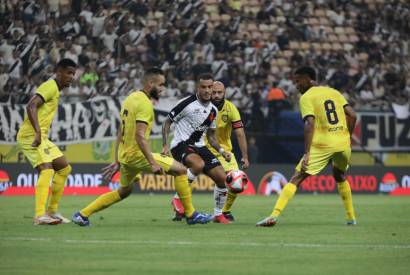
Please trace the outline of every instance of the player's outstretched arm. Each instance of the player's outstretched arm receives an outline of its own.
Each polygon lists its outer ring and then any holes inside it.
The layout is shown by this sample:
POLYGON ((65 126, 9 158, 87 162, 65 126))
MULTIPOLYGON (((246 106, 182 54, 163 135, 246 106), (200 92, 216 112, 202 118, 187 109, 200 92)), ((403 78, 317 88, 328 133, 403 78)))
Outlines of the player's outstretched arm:
POLYGON ((162 128, 162 134, 163 148, 161 152, 161 154, 167 155, 169 156, 171 155, 168 143, 168 139, 171 125, 172 124, 172 120, 168 117, 167 118, 163 123, 162 128))
POLYGON ((227 152, 219 145, 216 134, 216 130, 212 128, 209 128, 207 132, 207 137, 209 144, 223 156, 226 161, 230 162, 231 158, 231 154, 228 152, 227 152))
POLYGON ((305 149, 305 153, 303 158, 302 169, 306 170, 309 160, 310 150, 312 142, 314 131, 315 124, 315 120, 314 116, 308 116, 305 118, 304 127, 304 133, 305 149))
POLYGON ((28 103, 26 108, 28 117, 35 131, 35 137, 33 142, 31 146, 34 147, 38 147, 41 143, 41 129, 39 125, 38 118, 38 108, 45 103, 44 99, 39 95, 37 94, 32 97, 28 103))
POLYGON ((248 168, 250 164, 248 159, 248 155, 247 142, 245 132, 243 128, 236 128, 234 131, 236 135, 241 153, 242 157, 241 161, 243 170, 248 168))
POLYGON ((346 105, 345 107, 344 105, 344 111, 346 115, 346 120, 350 134, 352 134, 354 130, 356 124, 357 116, 355 112, 351 106, 350 105, 346 105))
POLYGON ((147 124, 143 122, 136 122, 136 141, 145 157, 151 166, 152 172, 156 174, 164 174, 164 171, 161 166, 158 165, 153 156, 148 142, 145 137, 145 133, 147 128, 147 124))

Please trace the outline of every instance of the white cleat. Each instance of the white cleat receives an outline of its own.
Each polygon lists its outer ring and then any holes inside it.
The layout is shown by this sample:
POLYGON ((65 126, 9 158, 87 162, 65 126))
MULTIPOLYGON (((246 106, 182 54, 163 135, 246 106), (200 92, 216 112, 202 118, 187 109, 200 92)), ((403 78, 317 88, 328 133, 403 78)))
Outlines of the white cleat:
POLYGON ((41 215, 43 216, 36 217, 34 220, 34 225, 53 225, 60 224, 61 222, 61 220, 51 217, 47 215, 41 215))
POLYGON ((72 221, 68 219, 61 215, 63 214, 59 213, 48 213, 49 216, 55 219, 57 219, 61 221, 61 223, 66 224, 70 223, 72 221))
POLYGON ((256 226, 259 227, 270 227, 274 226, 277 222, 277 218, 273 217, 268 217, 256 223, 256 226))

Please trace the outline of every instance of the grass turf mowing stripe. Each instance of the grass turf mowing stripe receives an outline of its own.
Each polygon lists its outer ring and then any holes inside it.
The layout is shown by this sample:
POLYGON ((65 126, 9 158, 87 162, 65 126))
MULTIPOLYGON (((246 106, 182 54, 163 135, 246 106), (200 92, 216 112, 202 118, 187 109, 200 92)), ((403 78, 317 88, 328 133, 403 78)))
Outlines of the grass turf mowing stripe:
POLYGON ((133 245, 138 244, 167 245, 190 246, 214 246, 227 245, 231 246, 274 247, 306 248, 346 248, 369 249, 410 249, 410 244, 325 244, 303 243, 268 243, 246 242, 202 242, 180 241, 162 241, 148 240, 144 241, 126 240, 84 240, 66 239, 58 240, 60 239, 42 238, 18 237, 1 237, 0 240, 5 241, 28 241, 59 242, 81 244, 131 244, 133 245))

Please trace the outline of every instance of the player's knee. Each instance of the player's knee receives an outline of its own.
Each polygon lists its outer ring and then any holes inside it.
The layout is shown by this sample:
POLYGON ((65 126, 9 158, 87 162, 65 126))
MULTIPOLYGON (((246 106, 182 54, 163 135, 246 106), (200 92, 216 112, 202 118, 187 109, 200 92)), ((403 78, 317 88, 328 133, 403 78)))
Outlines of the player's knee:
POLYGON ((57 173, 62 176, 67 176, 71 173, 72 169, 71 165, 68 164, 67 166, 62 169, 58 170, 57 173))
POLYGON ((183 165, 179 163, 178 162, 172 170, 171 169, 172 174, 177 175, 175 176, 186 175, 187 173, 187 168, 183 165))
POLYGON ((298 172, 296 172, 289 181, 297 186, 299 186, 303 181, 305 179, 310 175, 302 171, 298 172))
POLYGON ((133 189, 133 185, 130 185, 126 187, 122 187, 118 189, 118 192, 121 199, 122 200, 126 198, 132 193, 133 189))
POLYGON ((200 174, 203 170, 205 165, 206 164, 202 161, 195 163, 191 168, 192 173, 194 173, 196 175, 200 174))
POLYGON ((336 182, 341 182, 345 181, 345 173, 334 167, 333 170, 333 176, 336 182))

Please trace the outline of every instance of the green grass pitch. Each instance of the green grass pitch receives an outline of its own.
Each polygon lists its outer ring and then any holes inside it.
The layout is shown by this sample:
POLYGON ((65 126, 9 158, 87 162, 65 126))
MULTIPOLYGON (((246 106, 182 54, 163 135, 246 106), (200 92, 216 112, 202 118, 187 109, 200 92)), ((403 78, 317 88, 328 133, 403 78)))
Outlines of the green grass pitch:
MULTIPOLYGON (((255 223, 270 213, 276 197, 240 197, 234 207, 236 222, 228 225, 214 224, 188 226, 185 222, 171 222, 170 195, 136 195, 91 217, 92 226, 86 229, 73 224, 50 226, 32 226, 34 197, 0 197, 0 274, 333 274, 409 274, 410 266, 410 198, 373 195, 353 195, 354 202, 358 218, 358 226, 350 227, 344 225, 344 211, 340 198, 336 195, 297 195, 289 204, 278 224, 272 228, 256 228, 255 223)), ((69 196, 62 199, 61 212, 68 216, 88 203, 95 197, 79 197, 69 196)), ((194 202, 198 210, 212 211, 213 203, 212 195, 194 195, 194 202)))

